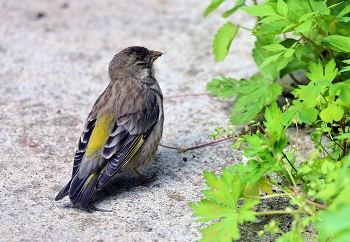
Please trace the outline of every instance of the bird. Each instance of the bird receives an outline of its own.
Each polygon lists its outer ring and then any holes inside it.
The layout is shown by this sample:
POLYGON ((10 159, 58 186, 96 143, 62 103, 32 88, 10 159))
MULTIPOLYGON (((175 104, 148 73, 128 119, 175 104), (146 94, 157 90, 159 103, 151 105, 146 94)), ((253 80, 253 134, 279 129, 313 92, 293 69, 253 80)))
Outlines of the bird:
POLYGON ((154 73, 153 62, 164 53, 158 51, 150 50, 140 46, 130 46, 115 55, 109 65, 108 72, 110 81, 107 87, 95 102, 90 113, 87 118, 83 131, 76 147, 71 178, 68 182, 55 197, 56 201, 68 196, 72 205, 82 208, 86 208, 94 192, 102 189, 117 172, 132 170, 144 181, 152 181, 154 177, 146 178, 138 170, 152 163, 162 136, 164 119, 163 102, 163 95, 154 73))

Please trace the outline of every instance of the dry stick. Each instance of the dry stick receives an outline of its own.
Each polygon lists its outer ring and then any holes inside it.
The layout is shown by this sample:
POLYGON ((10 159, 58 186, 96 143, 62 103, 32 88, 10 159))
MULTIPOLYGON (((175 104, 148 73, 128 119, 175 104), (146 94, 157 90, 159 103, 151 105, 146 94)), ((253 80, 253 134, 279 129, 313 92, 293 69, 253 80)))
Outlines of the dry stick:
POLYGON ((323 210, 327 210, 328 208, 328 206, 314 202, 308 199, 304 201, 306 202, 306 203, 310 205, 314 205, 318 208, 323 210))
POLYGON ((219 143, 225 141, 229 141, 238 137, 239 136, 244 135, 250 132, 256 133, 255 132, 258 130, 252 130, 250 131, 244 132, 237 135, 231 136, 229 136, 226 138, 221 139, 206 143, 195 146, 189 147, 173 147, 161 144, 158 144, 161 146, 165 148, 173 149, 185 152, 191 150, 198 149, 207 146, 219 143))
POLYGON ((211 95, 208 93, 199 93, 195 94, 182 94, 170 96, 165 96, 164 99, 169 99, 173 98, 186 97, 196 96, 207 95, 211 95))
POLYGON ((174 147, 168 146, 161 144, 159 145, 166 148, 173 149, 185 152, 189 150, 192 150, 200 148, 211 145, 221 142, 226 141, 231 139, 229 138, 236 138, 231 136, 232 137, 225 138, 218 140, 210 142, 195 146, 189 147, 174 147))

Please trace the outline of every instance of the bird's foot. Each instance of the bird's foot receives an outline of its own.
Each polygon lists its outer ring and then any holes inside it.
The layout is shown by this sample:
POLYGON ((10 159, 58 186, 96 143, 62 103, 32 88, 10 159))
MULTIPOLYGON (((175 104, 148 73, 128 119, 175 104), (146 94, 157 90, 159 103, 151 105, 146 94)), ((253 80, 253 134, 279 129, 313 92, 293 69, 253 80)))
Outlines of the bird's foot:
POLYGON ((146 177, 141 174, 140 172, 135 169, 132 170, 137 174, 140 179, 140 181, 134 184, 135 187, 140 185, 145 182, 151 182, 156 180, 155 174, 154 174, 150 177, 146 177))

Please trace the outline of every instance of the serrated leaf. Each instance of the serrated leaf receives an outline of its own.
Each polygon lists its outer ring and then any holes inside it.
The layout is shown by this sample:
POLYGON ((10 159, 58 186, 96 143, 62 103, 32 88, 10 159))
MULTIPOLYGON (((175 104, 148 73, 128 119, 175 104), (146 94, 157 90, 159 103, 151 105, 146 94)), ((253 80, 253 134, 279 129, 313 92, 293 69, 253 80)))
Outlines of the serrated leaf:
MULTIPOLYGON (((213 173, 208 172, 204 171, 204 176, 206 180, 206 184, 212 189, 202 191, 205 196, 213 201, 218 202, 216 203, 221 203, 228 207, 232 206, 236 206, 236 205, 238 198, 237 194, 239 194, 239 190, 234 192, 232 192, 231 186, 227 183, 227 179, 223 179, 223 177, 219 180, 217 176, 213 173)), ((231 172, 232 178, 232 183, 235 183, 236 188, 240 189, 239 188, 240 186, 240 182, 239 178, 238 181, 234 180, 235 178, 231 172)), ((227 176, 229 174, 226 174, 226 178, 227 176)))
POLYGON ((222 26, 217 32, 214 38, 213 45, 213 53, 215 56, 215 60, 217 61, 221 61, 225 59, 227 55, 232 41, 235 37, 237 34, 239 27, 235 25, 230 22, 228 22, 222 26))
MULTIPOLYGON (((264 46, 275 42, 274 37, 270 38, 271 37, 264 37, 258 37, 256 42, 255 43, 255 47, 253 50, 253 57, 255 62, 257 66, 260 66, 264 61, 271 53, 267 52, 263 47, 264 46)), ((272 80, 276 79, 278 77, 277 68, 274 69, 270 67, 265 67, 259 69, 264 76, 269 79, 272 80)))
POLYGON ((290 48, 284 53, 284 57, 287 58, 291 57, 294 53, 296 51, 292 48, 290 48))
POLYGON ((205 10, 203 14, 205 18, 207 16, 221 5, 225 0, 212 0, 210 4, 205 10))
POLYGON ((240 239, 240 235, 238 226, 238 222, 237 220, 238 216, 237 215, 222 220, 217 223, 214 224, 200 230, 200 232, 205 235, 204 236, 200 241, 217 241, 230 242, 234 239, 236 240, 240 239))
POLYGON ((333 120, 337 122, 338 121, 342 118, 344 114, 344 110, 342 108, 335 104, 330 103, 329 102, 328 107, 321 111, 321 112, 319 115, 322 120, 329 123, 333 122, 333 120))
POLYGON ((303 14, 299 20, 299 23, 305 22, 306 21, 310 19, 308 18, 310 18, 316 14, 316 12, 308 12, 310 13, 303 14))
POLYGON ((231 111, 231 122, 234 124, 241 124, 249 121, 256 117, 262 110, 263 106, 270 104, 274 100, 281 94, 282 90, 282 86, 279 84, 266 79, 260 76, 256 75, 252 77, 252 84, 250 87, 251 89, 242 93, 242 95, 237 96, 233 109, 231 111))
POLYGON ((285 56, 281 57, 283 56, 281 56, 278 61, 279 62, 275 62, 278 64, 277 69, 279 71, 287 66, 290 61, 292 60, 292 56, 287 57, 285 56))
POLYGON ((298 26, 294 23, 287 25, 282 31, 281 33, 284 33, 289 32, 289 31, 294 29, 294 27, 298 26))
POLYGON ((304 47, 305 46, 299 45, 296 47, 295 54, 296 58, 299 60, 301 60, 301 57, 303 53, 304 47))
POLYGON ((350 52, 350 38, 345 36, 337 35, 332 35, 322 38, 321 39, 321 40, 324 44, 330 48, 335 51, 342 52, 350 52))
POLYGON ((249 14, 249 15, 254 16, 266 16, 277 15, 277 14, 271 5, 267 3, 266 3, 262 5, 256 5, 248 7, 245 7, 241 8, 241 9, 249 14))
POLYGON ((324 71, 322 65, 319 63, 310 62, 309 65, 309 73, 306 73, 306 76, 312 81, 316 83, 319 82, 323 81, 332 82, 336 76, 338 72, 336 66, 334 59, 331 59, 326 65, 324 71))
POLYGON ((284 18, 278 15, 271 15, 273 16, 269 16, 265 17, 258 22, 259 23, 273 22, 274 21, 281 20, 284 18))
POLYGON ((260 69, 268 65, 272 62, 273 62, 277 61, 279 57, 284 53, 282 52, 277 54, 276 54, 272 56, 267 57, 263 63, 259 66, 259 70, 260 69))
POLYGON ((313 19, 312 21, 311 19, 303 23, 294 29, 297 35, 298 34, 300 33, 306 35, 311 31, 311 27, 313 23, 313 19))
POLYGON ((282 16, 286 17, 288 13, 288 9, 289 11, 287 4, 282 0, 278 0, 277 3, 277 12, 281 14, 282 16))
POLYGON ((271 185, 266 182, 266 178, 262 176, 257 183, 257 184, 261 191, 267 193, 265 194, 269 194, 269 195, 273 193, 272 188, 271 190, 271 185))
POLYGON ((224 205, 221 201, 214 201, 210 198, 201 200, 197 203, 189 203, 190 207, 192 208, 194 217, 201 217, 196 220, 202 222, 207 222, 215 219, 219 219, 219 221, 207 227, 200 230, 203 235, 202 241, 210 241, 214 240, 225 241, 232 241, 232 239, 239 239, 240 236, 238 224, 243 224, 246 220, 251 222, 256 220, 257 212, 252 211, 253 207, 259 203, 259 200, 247 199, 241 207, 237 206, 238 199, 240 196, 240 190, 242 190, 240 176, 238 173, 233 174, 228 169, 224 169, 224 172, 219 181, 218 177, 214 173, 204 172, 205 179, 210 188, 218 189, 218 188, 227 186, 230 182, 232 185, 230 191, 224 190, 220 190, 221 195, 216 195, 216 198, 221 197, 230 196, 231 192, 234 193, 237 198, 233 203, 228 206, 224 205))
POLYGON ((232 212, 232 208, 227 207, 223 206, 220 204, 210 200, 206 199, 203 199, 196 203, 189 203, 189 204, 193 211, 193 216, 196 217, 201 217, 196 220, 198 222, 207 222, 217 218, 227 217, 231 216, 232 212))
POLYGON ((282 113, 278 106, 276 102, 272 102, 271 106, 265 109, 265 116, 266 122, 264 122, 265 128, 266 126, 266 131, 270 137, 271 143, 274 143, 283 133, 283 126, 281 122, 281 117, 282 113))
POLYGON ((284 20, 281 20, 277 21, 271 22, 267 24, 263 24, 257 27, 253 30, 253 35, 266 37, 267 36, 275 36, 282 33, 283 29, 285 29, 286 26, 290 25, 290 23, 284 20))
POLYGON ((237 0, 234 7, 233 8, 229 10, 224 12, 222 15, 223 18, 226 18, 230 16, 231 15, 241 7, 245 5, 245 1, 247 0, 237 0))
POLYGON ((212 81, 208 82, 206 87, 208 91, 209 91, 211 95, 215 95, 221 98, 226 98, 231 97, 237 94, 244 83, 234 79, 230 78, 226 78, 222 75, 222 79, 212 79, 212 81))
POLYGON ((280 44, 273 44, 269 45, 263 46, 263 48, 269 51, 282 51, 287 49, 282 45, 280 44))

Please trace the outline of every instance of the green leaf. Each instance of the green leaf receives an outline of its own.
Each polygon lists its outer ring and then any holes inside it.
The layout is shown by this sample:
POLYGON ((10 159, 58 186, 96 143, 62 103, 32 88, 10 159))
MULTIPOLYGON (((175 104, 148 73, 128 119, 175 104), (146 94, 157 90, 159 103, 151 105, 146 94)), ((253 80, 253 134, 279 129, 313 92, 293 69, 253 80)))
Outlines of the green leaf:
POLYGON ((203 235, 202 241, 232 241, 232 239, 239 239, 240 236, 238 224, 242 224, 247 221, 252 222, 256 220, 257 212, 253 211, 252 210, 255 205, 259 204, 259 200, 247 199, 242 206, 238 207, 238 200, 241 196, 241 192, 245 186, 245 185, 241 183, 240 175, 237 173, 234 174, 226 168, 220 180, 214 173, 204 172, 204 176, 209 187, 209 190, 202 191, 208 199, 203 199, 196 203, 189 203, 190 207, 192 208, 194 217, 199 217, 196 221, 203 222, 207 222, 215 219, 220 220, 215 223, 207 227, 200 230, 203 235), (208 193, 208 191, 217 193, 213 196, 213 193, 208 193), (227 200, 228 197, 232 197, 231 198, 227 200))
POLYGON ((305 108, 299 111, 299 117, 302 122, 310 125, 315 122, 317 118, 318 112, 314 107, 307 107, 309 108, 305 108))
POLYGON ((303 53, 304 47, 303 45, 299 45, 296 47, 295 54, 296 58, 299 60, 301 60, 301 57, 303 53))
POLYGON ((289 107, 287 111, 282 114, 282 118, 281 119, 283 125, 288 126, 289 126, 291 122, 295 119, 299 122, 298 123, 302 122, 310 125, 311 124, 316 121, 318 113, 318 111, 313 107, 309 107, 304 103, 303 103, 298 100, 293 100, 293 104, 289 107))
POLYGON ((237 0, 234 7, 231 9, 227 11, 225 11, 222 15, 223 18, 226 18, 233 14, 235 12, 241 7, 245 5, 246 0, 237 0))
POLYGON ((237 220, 238 216, 237 215, 222 220, 212 225, 202 229, 199 231, 205 236, 199 241, 216 241, 231 242, 233 238, 234 239, 236 240, 240 239, 240 235, 238 226, 238 222, 237 220))
POLYGON ((337 35, 333 35, 322 38, 321 37, 321 41, 327 46, 333 50, 339 52, 350 52, 350 38, 345 36, 337 35))
POLYGON ((263 24, 257 27, 253 30, 253 35, 265 37, 268 36, 274 36, 283 33, 283 31, 286 27, 290 25, 289 22, 288 22, 284 20, 279 20, 281 21, 277 21, 271 22, 267 24, 263 24))
POLYGON ((300 20, 299 18, 299 23, 300 23, 304 22, 308 20, 317 13, 315 12, 311 12, 307 13, 301 16, 300 20))
MULTIPOLYGON (((202 191, 205 196, 211 200, 226 205, 227 207, 236 206, 237 200, 238 200, 239 190, 234 193, 231 191, 231 187, 222 176, 220 181, 214 173, 212 173, 204 171, 204 176, 206 180, 206 184, 212 189, 202 191)), ((237 184, 237 187, 240 187, 240 184, 237 184)))
POLYGON ((198 204, 192 203, 189 204, 193 211, 194 211, 193 216, 196 217, 201 217, 196 220, 198 222, 207 222, 217 218, 226 217, 230 217, 232 213, 232 208, 226 207, 216 202, 207 199, 203 199, 200 201, 196 203, 198 204))
POLYGON ((290 48, 284 53, 284 57, 287 58, 291 57, 294 53, 296 51, 292 48, 290 48))
POLYGON ((309 35, 307 34, 311 31, 311 27, 313 23, 313 20, 311 19, 303 23, 297 27, 295 29, 296 34, 300 34, 298 33, 305 35, 309 35))
POLYGON ((249 15, 254 16, 268 16, 277 15, 276 11, 274 9, 271 4, 266 3, 262 5, 256 5, 249 7, 245 7, 241 8, 241 9, 249 14, 249 15))
POLYGON ((294 23, 287 25, 282 31, 281 33, 284 33, 292 31, 297 25, 294 23))
POLYGON ((284 45, 278 44, 270 44, 272 45, 267 45, 263 47, 265 49, 269 51, 281 51, 286 50, 286 47, 282 46, 284 45))
POLYGON ((324 122, 328 122, 329 123, 333 122, 333 120, 337 122, 338 121, 342 118, 344 114, 344 110, 336 104, 330 103, 329 102, 328 107, 321 111, 320 116, 320 117, 324 122))
POLYGON ((350 12, 350 5, 349 5, 345 6, 345 8, 337 15, 338 19, 340 17, 342 17, 350 12))
POLYGON ((340 92, 339 95, 339 99, 349 107, 350 107, 350 86, 348 85, 344 85, 346 84, 342 83, 343 84, 340 92))
POLYGON ((226 78, 222 75, 222 79, 212 79, 212 81, 208 82, 206 87, 208 91, 209 91, 211 95, 215 95, 224 99, 235 95, 239 92, 240 88, 246 83, 230 78, 226 78))
POLYGON ((265 109, 265 116, 266 122, 264 122, 265 127, 268 134, 271 140, 271 143, 273 143, 283 135, 283 126, 281 122, 281 117, 282 113, 278 107, 278 106, 276 102, 272 102, 271 106, 265 109))
POLYGON ((221 61, 225 59, 227 55, 232 41, 235 37, 237 34, 239 27, 235 25, 230 22, 228 22, 222 26, 217 32, 214 39, 213 44, 213 53, 215 56, 215 60, 217 61, 221 61))
POLYGON ((311 62, 309 64, 309 73, 306 73, 306 76, 312 81, 316 83, 322 81, 332 82, 336 76, 338 71, 337 70, 336 65, 334 59, 331 59, 326 65, 324 71, 322 66, 320 63, 316 64, 317 63, 311 62))
POLYGON ((288 9, 289 11, 287 4, 282 0, 278 0, 277 3, 277 12, 286 18, 286 17, 288 13, 288 9))
POLYGON ((207 16, 222 4, 225 0, 212 0, 210 4, 205 10, 203 14, 205 18, 207 16))
POLYGON ((319 215, 320 219, 317 221, 316 226, 321 233, 322 237, 325 236, 335 236, 335 241, 347 241, 350 237, 350 219, 349 221, 350 213, 350 206, 347 204, 343 204, 335 209, 331 209, 323 211, 321 211, 319 215))
POLYGON ((246 80, 246 82, 251 84, 246 86, 245 90, 241 90, 241 94, 239 94, 236 98, 234 106, 231 112, 231 122, 234 124, 241 124, 249 121, 255 118, 262 110, 265 105, 268 105, 280 95, 282 91, 282 86, 279 84, 257 75, 255 75, 250 82, 246 80))
POLYGON ((283 20, 283 17, 278 15, 271 15, 273 16, 269 16, 265 17, 258 22, 258 23, 262 23, 271 22, 278 20, 283 20))
POLYGON ((267 57, 263 63, 259 66, 259 70, 260 69, 268 65, 272 62, 274 62, 278 60, 279 58, 283 53, 283 52, 276 54, 272 56, 267 57))
MULTIPOLYGON (((266 51, 263 47, 263 46, 271 44, 276 42, 280 42, 281 41, 277 38, 264 36, 265 37, 258 37, 256 42, 255 43, 255 47, 253 50, 253 55, 252 53, 255 62, 257 66, 260 66, 265 60, 265 59, 271 55, 271 52, 266 51)), ((269 66, 267 67, 261 68, 259 69, 263 75, 265 75, 267 79, 273 80, 277 78, 278 76, 277 68, 272 68, 269 66)))

